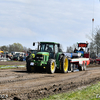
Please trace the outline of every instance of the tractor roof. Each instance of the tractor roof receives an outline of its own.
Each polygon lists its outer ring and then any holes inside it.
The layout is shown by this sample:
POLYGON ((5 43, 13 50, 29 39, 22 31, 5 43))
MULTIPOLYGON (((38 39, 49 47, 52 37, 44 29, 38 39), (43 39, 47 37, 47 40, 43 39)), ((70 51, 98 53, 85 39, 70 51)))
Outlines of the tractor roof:
POLYGON ((53 44, 58 44, 60 43, 52 42, 39 42, 42 43, 53 44))

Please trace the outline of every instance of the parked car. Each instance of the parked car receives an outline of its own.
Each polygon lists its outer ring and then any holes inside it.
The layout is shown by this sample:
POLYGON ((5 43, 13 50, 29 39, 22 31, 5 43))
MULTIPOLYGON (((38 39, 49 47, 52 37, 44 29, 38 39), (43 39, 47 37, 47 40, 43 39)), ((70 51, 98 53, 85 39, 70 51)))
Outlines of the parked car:
POLYGON ((13 55, 12 60, 21 61, 23 61, 23 59, 26 60, 26 54, 23 52, 14 52, 13 55))
POLYGON ((26 54, 22 55, 22 53, 19 57, 19 61, 25 61, 26 59, 26 54))

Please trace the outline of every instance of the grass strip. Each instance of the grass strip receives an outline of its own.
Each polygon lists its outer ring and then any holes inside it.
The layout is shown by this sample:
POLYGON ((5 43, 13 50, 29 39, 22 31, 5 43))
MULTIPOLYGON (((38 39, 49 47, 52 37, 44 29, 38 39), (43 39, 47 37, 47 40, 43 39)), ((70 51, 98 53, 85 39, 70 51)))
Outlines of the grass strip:
POLYGON ((24 65, 0 65, 0 69, 11 69, 21 67, 26 66, 24 65))
POLYGON ((79 90, 69 92, 60 94, 53 95, 48 97, 49 98, 38 99, 41 100, 100 100, 100 81, 98 84, 94 84, 90 86, 89 86, 86 88, 79 90))

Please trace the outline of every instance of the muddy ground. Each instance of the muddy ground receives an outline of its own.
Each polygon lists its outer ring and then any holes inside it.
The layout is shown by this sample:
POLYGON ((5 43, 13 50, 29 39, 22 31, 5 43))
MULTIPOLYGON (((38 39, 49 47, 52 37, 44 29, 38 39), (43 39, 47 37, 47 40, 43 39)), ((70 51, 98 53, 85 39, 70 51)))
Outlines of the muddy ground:
MULTIPOLYGON (((65 74, 63 73, 59 73, 49 74, 45 72, 37 73, 28 73, 26 72, 26 68, 22 68, 10 69, 0 70, 0 95, 4 95, 6 99, 6 95, 8 95, 7 99, 5 100, 34 100, 39 98, 48 97, 53 94, 55 94, 70 91, 70 90, 72 91, 77 88, 82 88, 80 87, 84 86, 96 83, 96 82, 100 81, 100 66, 98 65, 99 66, 89 65, 86 71, 80 71, 70 72, 65 74)), ((20 65, 19 63, 18 65, 20 65)))

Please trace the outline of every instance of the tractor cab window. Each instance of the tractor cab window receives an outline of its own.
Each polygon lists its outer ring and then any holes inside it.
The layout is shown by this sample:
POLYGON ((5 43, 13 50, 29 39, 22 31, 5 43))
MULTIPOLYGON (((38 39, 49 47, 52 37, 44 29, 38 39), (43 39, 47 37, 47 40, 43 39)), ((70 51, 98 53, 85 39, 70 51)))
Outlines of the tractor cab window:
POLYGON ((46 51, 51 52, 53 52, 54 51, 53 46, 53 44, 47 44, 46 49, 46 51))
POLYGON ((40 47, 40 51, 43 52, 54 52, 54 45, 52 44, 48 44, 42 43, 40 47))
POLYGON ((40 51, 43 52, 45 51, 46 44, 41 44, 40 51))
POLYGON ((50 60, 52 58, 54 58, 54 44, 48 43, 41 43, 40 46, 40 51, 43 52, 49 52, 50 55, 49 56, 50 60))
POLYGON ((55 53, 58 53, 58 45, 55 45, 55 53))

